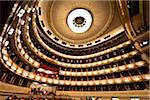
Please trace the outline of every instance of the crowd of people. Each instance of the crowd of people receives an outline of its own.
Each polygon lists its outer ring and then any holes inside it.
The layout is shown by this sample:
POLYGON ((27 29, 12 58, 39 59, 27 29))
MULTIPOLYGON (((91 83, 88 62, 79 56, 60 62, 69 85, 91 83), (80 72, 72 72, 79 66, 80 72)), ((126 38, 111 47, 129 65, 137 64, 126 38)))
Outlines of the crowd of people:
POLYGON ((41 88, 32 88, 31 91, 32 96, 33 95, 37 95, 35 94, 40 95, 55 95, 53 96, 57 95, 53 92, 51 92, 44 90, 39 89, 41 88))
POLYGON ((76 99, 68 98, 62 98, 48 97, 34 97, 36 96, 32 97, 34 96, 24 97, 18 97, 20 96, 17 97, 16 95, 12 95, 5 98, 7 99, 4 100, 74 100, 76 99))
POLYGON ((41 90, 40 88, 33 88, 32 87, 31 92, 30 94, 20 94, 16 95, 15 93, 15 95, 11 95, 7 96, 5 100, 74 100, 72 98, 66 95, 62 95, 61 97, 59 96, 58 98, 54 92, 50 92, 45 90, 41 90))

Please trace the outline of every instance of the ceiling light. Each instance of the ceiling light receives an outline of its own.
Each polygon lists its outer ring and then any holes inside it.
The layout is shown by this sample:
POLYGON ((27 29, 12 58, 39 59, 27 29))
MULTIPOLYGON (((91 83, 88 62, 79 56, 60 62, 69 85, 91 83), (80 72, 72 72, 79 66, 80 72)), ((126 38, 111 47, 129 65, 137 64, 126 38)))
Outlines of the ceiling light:
POLYGON ((129 54, 134 55, 138 52, 137 51, 133 51, 129 54))
POLYGON ((24 56, 25 52, 24 49, 21 49, 21 52, 24 56))
POLYGON ((60 71, 59 73, 60 75, 64 75, 65 73, 65 71, 60 71))
POLYGON ((79 85, 81 85, 81 81, 77 81, 77 85, 81 86, 79 85))
POLYGON ((135 63, 137 64, 135 65, 139 66, 143 66, 144 65, 144 61, 140 61, 135 63))
POLYGON ((24 70, 22 75, 25 77, 28 76, 28 72, 25 70, 24 70))
POLYGON ((99 74, 104 74, 104 70, 99 70, 99 74))
POLYGON ((35 74, 31 73, 30 72, 28 76, 31 80, 32 79, 35 77, 35 74))
POLYGON ((76 82, 75 81, 71 81, 71 85, 76 85, 76 82))
POLYGON ((105 69, 106 74, 107 73, 111 73, 109 72, 111 71, 110 68, 109 68, 105 69))
POLYGON ((19 50, 20 49, 22 49, 22 46, 20 42, 18 45, 19 50))
POLYGON ((7 50, 4 48, 3 47, 2 52, 5 56, 7 54, 7 50))
POLYGON ((114 80, 112 79, 108 79, 110 80, 107 80, 109 84, 113 84, 114 80))
POLYGON ((81 76, 81 72, 77 72, 77 76, 81 76))
POLYGON ((146 74, 142 76, 145 78, 143 79, 150 80, 150 74, 146 74))
POLYGON ((82 72, 83 77, 84 76, 87 76, 88 72, 82 72))
POLYGON ((37 69, 37 71, 42 72, 46 71, 42 68, 38 68, 40 69, 37 69))
POLYGON ((141 80, 141 77, 140 76, 134 76, 131 78, 135 81, 137 81, 141 80))
POLYGON ((96 75, 98 74, 98 71, 93 71, 93 74, 96 75))
POLYGON ((52 83, 53 81, 53 79, 49 78, 48 79, 48 83, 52 83))
POLYGON ((98 85, 101 83, 99 81, 95 81, 95 84, 98 85))
POLYGON ((122 81, 122 79, 120 77, 119 79, 115 79, 116 84, 117 83, 121 83, 122 81))
POLYGON ((131 80, 131 78, 130 77, 126 77, 122 79, 126 82, 130 82, 131 80))
POLYGON ((66 86, 67 85, 70 85, 70 81, 65 81, 66 86))
POLYGON ((36 81, 39 81, 41 78, 42 77, 37 74, 35 78, 36 81))
POLYGON ((48 70, 43 71, 47 74, 53 74, 53 72, 48 70))
POLYGON ((126 58, 130 55, 128 53, 123 55, 121 56, 125 58, 126 58))
POLYGON ((118 68, 121 70, 125 70, 125 66, 123 65, 118 68))
POLYGON ((117 56, 117 57, 114 58, 118 60, 121 59, 121 56, 117 56))
POLYGON ((88 75, 92 75, 92 74, 91 70, 89 73, 88 71, 88 75))
POLYGON ((46 87, 47 86, 49 85, 47 84, 42 84, 42 86, 46 87))
POLYGON ((54 79, 54 84, 58 84, 60 82, 58 80, 54 79))
POLYGON ((127 67, 130 68, 134 68, 134 64, 128 64, 127 67))
POLYGON ((17 72, 19 74, 21 74, 23 70, 22 68, 18 67, 17 72))
POLYGON ((11 69, 16 70, 18 66, 15 64, 14 63, 11 67, 11 69))
POLYGON ((9 43, 9 41, 5 41, 4 46, 7 46, 9 43))
POLYGON ((8 59, 9 58, 5 55, 3 55, 3 58, 6 62, 8 59))
POLYGON ((25 11, 24 9, 21 9, 17 15, 19 18, 20 16, 20 18, 24 15, 25 11))
POLYGON ((67 76, 71 75, 69 74, 71 73, 67 71, 65 72, 67 76))
POLYGON ((33 82, 32 84, 36 85, 40 84, 38 82, 33 82))
POLYGON ((90 85, 94 85, 93 81, 89 81, 88 84, 90 85))
POLYGON ((127 41, 126 43, 127 45, 131 43, 131 41, 127 41))
POLYGON ((3 39, 4 38, 0 36, 0 41, 1 43, 3 39))
POLYGON ((74 76, 76 75, 76 72, 72 72, 71 75, 74 76))
POLYGON ((103 85, 106 84, 106 80, 102 80, 99 82, 103 85))
POLYGON ((115 67, 113 68, 112 69, 113 73, 114 72, 118 71, 118 69, 119 68, 115 67))
POLYGON ((59 80, 59 82, 62 86, 64 83, 64 81, 63 80, 59 80))
POLYGON ((67 19, 67 23, 69 27, 73 32, 77 33, 81 33, 85 32, 89 29, 92 24, 92 16, 89 11, 88 11, 84 9, 77 9, 73 10, 68 16, 67 19))

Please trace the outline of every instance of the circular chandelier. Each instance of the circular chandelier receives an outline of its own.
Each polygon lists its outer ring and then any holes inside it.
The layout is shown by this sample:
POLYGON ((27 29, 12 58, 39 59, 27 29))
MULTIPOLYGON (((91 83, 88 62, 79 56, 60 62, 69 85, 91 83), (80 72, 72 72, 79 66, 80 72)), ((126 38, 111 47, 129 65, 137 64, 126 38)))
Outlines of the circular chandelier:
POLYGON ((67 24, 72 31, 76 33, 83 33, 87 31, 90 27, 92 24, 92 16, 90 12, 85 9, 76 9, 72 11, 71 11, 68 16, 67 19, 67 24))

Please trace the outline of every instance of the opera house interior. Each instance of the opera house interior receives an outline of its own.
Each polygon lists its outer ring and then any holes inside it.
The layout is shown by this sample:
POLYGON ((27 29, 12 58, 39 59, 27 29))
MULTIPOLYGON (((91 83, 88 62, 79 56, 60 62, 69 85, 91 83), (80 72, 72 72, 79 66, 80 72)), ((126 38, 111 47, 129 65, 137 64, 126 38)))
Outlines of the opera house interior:
POLYGON ((0 100, 149 100, 150 98, 149 82, 150 78, 149 67, 149 47, 150 49, 149 40, 149 8, 150 0, 18 0, 6 1, 0 0, 0 100))

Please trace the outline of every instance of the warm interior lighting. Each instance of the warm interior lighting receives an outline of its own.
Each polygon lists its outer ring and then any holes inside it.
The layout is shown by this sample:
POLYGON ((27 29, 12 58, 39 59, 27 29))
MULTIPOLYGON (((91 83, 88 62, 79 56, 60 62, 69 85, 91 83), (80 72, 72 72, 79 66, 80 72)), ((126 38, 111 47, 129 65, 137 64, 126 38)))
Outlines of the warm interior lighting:
POLYGON ((136 65, 139 66, 143 66, 144 65, 144 61, 139 61, 141 62, 136 62, 136 65))
POLYGON ((28 76, 31 80, 32 79, 35 77, 35 74, 31 73, 30 72, 28 76))
POLYGON ((78 80, 77 85, 79 85, 80 87, 81 83, 80 80, 79 82, 78 80))
POLYGON ((3 39, 4 38, 0 36, 0 41, 1 43, 3 39))
POLYGON ((67 85, 70 85, 70 81, 65 81, 66 86, 67 85))
POLYGON ((124 81, 128 83, 129 81, 130 83, 131 79, 132 78, 127 77, 123 78, 124 81))
POLYGON ((121 70, 125 70, 126 66, 125 68, 125 65, 121 66, 118 68, 121 70))
POLYGON ((53 79, 49 78, 48 79, 48 83, 52 83, 53 81, 53 79))
POLYGON ((105 69, 106 74, 107 73, 110 73, 111 72, 110 68, 109 68, 105 69))
POLYGON ((133 51, 132 50, 131 55, 133 55, 137 54, 137 51, 133 51))
POLYGON ((93 81, 89 81, 88 84, 90 85, 94 85, 94 82, 93 81))
POLYGON ((105 85, 107 83, 106 80, 102 80, 99 82, 103 85, 105 85))
POLYGON ((27 59, 29 59, 29 55, 27 53, 23 56, 27 59))
POLYGON ((24 49, 21 49, 21 52, 24 56, 25 52, 24 49))
POLYGON ((113 84, 114 80, 113 79, 109 79, 108 82, 109 84, 113 84))
POLYGON ((59 81, 55 79, 53 80, 54 84, 58 84, 59 82, 59 81))
POLYGON ((3 55, 3 59, 6 61, 9 59, 6 55, 3 55))
POLYGON ((9 42, 10 41, 5 41, 4 46, 8 46, 9 42))
POLYGON ((119 68, 115 67, 113 68, 112 69, 113 73, 114 72, 118 71, 118 69, 119 68))
POLYGON ((128 53, 123 55, 121 56, 125 58, 126 58, 130 55, 128 53))
POLYGON ((86 83, 88 82, 84 81, 81 83, 85 86, 88 84, 86 83))
POLYGON ((112 99, 110 100, 119 100, 119 98, 117 97, 112 97, 112 99))
POLYGON ((17 65, 15 64, 14 63, 11 67, 11 69, 15 71, 17 69, 17 65))
POLYGON ((41 80, 42 82, 46 82, 47 80, 47 78, 46 77, 42 77, 41 80))
POLYGON ((121 83, 122 81, 122 79, 118 78, 120 79, 115 79, 116 84, 117 83, 121 83))
POLYGON ((138 97, 131 97, 131 99, 129 100, 140 100, 140 98, 138 97))
POLYGON ((135 65, 133 64, 128 64, 127 67, 130 68, 134 68, 135 65))
POLYGON ((131 78, 135 81, 137 81, 141 80, 141 77, 140 76, 134 76, 131 78))
POLYGON ((26 77, 28 76, 28 72, 25 70, 24 69, 22 74, 25 78, 26 77))
POLYGON ((99 70, 99 74, 104 74, 104 70, 99 70))
POLYGON ((71 75, 69 74, 71 73, 66 71, 65 73, 67 76, 71 75))
POLYGON ((40 77, 38 74, 35 76, 35 80, 38 81, 41 79, 41 75, 40 77))
POLYGON ((143 78, 147 80, 150 80, 150 75, 143 75, 143 78))
POLYGON ((2 52, 5 56, 7 54, 7 50, 4 48, 3 47, 2 52))
POLYGON ((72 80, 71 85, 76 85, 76 83, 77 82, 73 81, 72 80))
POLYGON ((64 81, 63 80, 59 80, 60 85, 64 85, 64 81))
POLYGON ((18 67, 16 72, 19 74, 21 74, 23 70, 22 68, 18 67))

